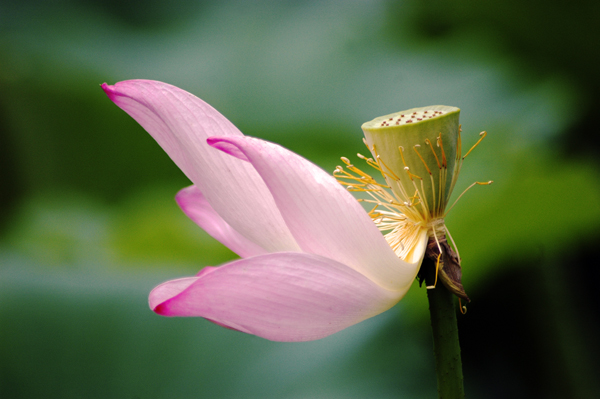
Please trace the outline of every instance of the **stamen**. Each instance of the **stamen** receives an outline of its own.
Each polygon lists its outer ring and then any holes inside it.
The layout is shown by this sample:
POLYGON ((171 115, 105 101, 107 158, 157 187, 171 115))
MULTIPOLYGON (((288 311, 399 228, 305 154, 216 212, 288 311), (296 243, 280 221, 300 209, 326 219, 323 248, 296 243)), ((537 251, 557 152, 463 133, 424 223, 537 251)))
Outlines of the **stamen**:
POLYGON ((441 170, 441 165, 438 158, 436 153, 429 139, 427 139, 426 138, 425 143, 429 145, 434 156, 438 165, 438 169, 439 167, 441 170))
POLYGON ((417 144, 418 145, 413 146, 414 151, 415 151, 420 159, 427 170, 427 171, 431 176, 431 172, 428 166, 425 161, 421 155, 418 151, 417 148, 421 146, 417 144))
POLYGON ((410 172, 410 168, 408 167, 404 157, 403 154, 404 149, 402 146, 398 146, 399 150, 404 166, 405 164, 404 170, 408 172, 407 173, 409 177, 413 183, 414 185, 414 181, 413 177, 418 178, 416 179, 420 179, 422 178, 417 175, 413 174, 410 172))
POLYGON ((442 137, 441 133, 440 133, 437 139, 437 146, 441 148, 442 156, 442 165, 445 169, 447 166, 447 161, 444 150, 442 141, 442 137))
POLYGON ((462 196, 470 189, 474 186, 477 185, 489 185, 493 183, 493 181, 489 181, 487 182, 475 182, 465 189, 454 202, 450 208, 445 212, 445 215, 451 210, 462 196))
POLYGON ((399 178, 393 171, 393 170, 386 165, 377 153, 375 145, 374 144, 372 150, 376 155, 377 164, 379 167, 380 172, 381 172, 384 177, 388 176, 394 180, 399 180, 399 178), (385 170, 380 166, 382 165, 387 169, 385 170))
POLYGON ((449 193, 452 193, 454 189, 459 176, 462 165, 463 159, 461 159, 462 149, 462 143, 461 136, 462 128, 460 124, 459 126, 457 138, 456 160, 453 173, 452 178, 450 185, 449 193))
MULTIPOLYGON (((446 168, 445 157, 442 149, 442 161, 441 163, 430 141, 426 140, 430 146, 430 148, 435 158, 438 165, 438 182, 439 184, 437 196, 437 205, 434 209, 435 215, 439 214, 441 208, 445 202, 442 202, 442 195, 445 191, 445 186, 446 168)), ((439 136, 436 140, 436 144, 438 148, 441 147, 441 132, 439 136)), ((435 199, 435 192, 432 192, 435 199)))
POLYGON ((484 131, 479 134, 481 137, 462 158, 464 160, 474 148, 478 146, 481 141, 487 136, 487 132, 485 131, 484 131))
MULTIPOLYGON (((425 167, 428 173, 429 173, 432 191, 432 205, 434 210, 436 210, 435 186, 435 184, 431 171, 428 166, 424 159, 418 151, 417 148, 418 146, 420 149, 420 145, 416 144, 418 145, 413 146, 414 151, 415 151, 425 167)), ((423 185, 423 181, 421 179, 421 183, 423 192, 425 192, 423 185)))
POLYGON ((458 297, 459 301, 459 308, 461 312, 461 314, 465 315, 467 313, 467 309, 466 305, 462 305, 461 299, 462 298, 458 297))
POLYGON ((459 265, 461 262, 461 258, 459 254, 458 248, 455 243, 447 227, 444 224, 444 228, 453 246, 459 261, 459 265))
POLYGON ((461 157, 462 151, 462 138, 461 140, 462 127, 460 124, 459 127, 457 137, 457 145, 456 158, 457 162, 461 157))
MULTIPOLYGON (((431 229, 437 245, 438 246, 439 254, 436 261, 436 272, 435 277, 434 284, 429 286, 426 286, 427 289, 433 289, 436 287, 437 283, 439 268, 440 261, 442 254, 442 250, 436 233, 436 229, 435 227, 431 229)), ((440 222, 436 220, 434 223, 440 222)), ((443 224, 443 219, 442 222, 443 224)))
POLYGON ((442 250, 441 246, 437 237, 436 230, 435 228, 432 228, 432 231, 436 242, 439 250, 440 251, 440 255, 442 254, 442 250))
POLYGON ((435 289, 435 288, 437 284, 439 268, 440 261, 442 254, 440 253, 437 258, 436 262, 436 266, 435 271, 436 271, 435 275, 434 284, 432 285, 428 285, 427 284, 426 289, 435 289))

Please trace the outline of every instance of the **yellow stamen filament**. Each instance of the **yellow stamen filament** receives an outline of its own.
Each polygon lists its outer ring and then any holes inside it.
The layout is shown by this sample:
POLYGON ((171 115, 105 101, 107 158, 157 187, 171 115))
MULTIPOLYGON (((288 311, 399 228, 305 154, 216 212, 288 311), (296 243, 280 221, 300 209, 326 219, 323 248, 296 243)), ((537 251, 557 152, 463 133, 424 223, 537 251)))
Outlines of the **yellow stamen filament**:
POLYGON ((413 149, 420 159, 425 167, 428 173, 431 175, 431 171, 427 165, 425 161, 418 151, 417 148, 421 147, 418 144, 413 146, 413 149))
POLYGON ((487 182, 475 182, 473 183, 463 191, 446 212, 446 214, 450 211, 462 196, 471 188, 476 185, 489 185, 493 183, 493 181, 489 181, 487 182))
MULTIPOLYGON (((428 173, 429 173, 432 190, 431 189, 432 195, 432 206, 434 211, 436 211, 436 203, 435 188, 435 184, 431 171, 428 166, 424 159, 418 151, 417 148, 421 146, 417 144, 417 145, 413 146, 414 151, 415 151, 425 167, 428 173)), ((423 187, 423 182, 421 181, 423 192, 425 191, 423 187)), ((436 159, 437 161, 437 157, 436 155, 436 159)), ((435 156, 435 151, 434 154, 435 156)), ((439 161, 438 164, 439 166, 439 161)))
POLYGON ((404 148, 401 146, 399 146, 400 155, 405 166, 404 169, 407 173, 415 189, 415 198, 419 198, 419 203, 420 203, 424 213, 428 214, 429 212, 426 200, 422 197, 421 193, 425 192, 423 184, 423 180, 421 177, 410 172, 410 168, 407 165, 403 154, 404 148), (413 178, 420 179, 421 190, 420 192, 413 178))
MULTIPOLYGON (((432 229, 433 235, 435 239, 437 246, 438 246, 439 254, 437 258, 436 265, 436 271, 435 278, 433 286, 426 286, 427 289, 434 289, 437 284, 437 282, 439 267, 440 260, 443 252, 441 246, 437 237, 435 225, 434 225, 432 229)), ((441 219, 439 219, 434 222, 435 224, 440 224, 440 223, 436 223, 441 219)), ((442 219, 441 223, 442 225, 443 224, 443 220, 442 219)), ((445 224, 444 227, 445 229, 445 224)))
POLYGON ((455 252, 459 260, 459 263, 461 263, 461 258, 459 253, 458 248, 455 243, 447 227, 444 224, 444 228, 446 232, 448 237, 449 237, 455 252))
POLYGON ((439 169, 441 169, 441 166, 439 160, 435 151, 429 139, 427 139, 426 138, 425 143, 429 145, 433 154, 435 158, 439 169))
POLYGON ((480 138, 471 148, 462 158, 464 160, 480 143, 487 135, 487 132, 484 131, 480 133, 480 138))
POLYGON ((410 179, 413 180, 413 177, 420 179, 422 179, 420 177, 410 172, 410 169, 406 162, 403 154, 404 148, 401 146, 398 147, 404 166, 405 164, 404 170, 407 172, 410 179))
POLYGON ((462 129, 460 125, 459 126, 457 141, 457 146, 456 157, 455 161, 454 170, 452 174, 452 180, 450 186, 449 193, 452 193, 456 184, 460 171, 462 163, 463 157, 461 160, 462 142, 461 135, 462 129))
POLYGON ((443 147, 442 141, 442 137, 441 133, 440 133, 437 139, 437 143, 438 147, 440 147, 442 154, 442 165, 443 167, 447 167, 447 161, 443 147))
POLYGON ((448 198, 442 198, 446 192, 445 188, 446 184, 447 172, 447 161, 444 150, 442 141, 442 137, 441 132, 437 139, 437 144, 439 148, 440 146, 442 157, 442 167, 440 168, 439 181, 440 186, 438 191, 439 199, 438 205, 439 203, 440 208, 436 209, 436 214, 442 213, 443 209, 441 209, 443 203, 443 207, 447 202, 448 198))

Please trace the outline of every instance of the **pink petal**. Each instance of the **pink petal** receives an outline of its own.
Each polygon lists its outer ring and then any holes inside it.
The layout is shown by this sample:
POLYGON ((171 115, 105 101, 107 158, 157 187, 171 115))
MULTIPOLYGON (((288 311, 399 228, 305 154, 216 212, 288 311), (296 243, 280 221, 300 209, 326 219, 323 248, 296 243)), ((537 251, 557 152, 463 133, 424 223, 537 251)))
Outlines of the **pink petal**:
POLYGON ((161 82, 142 80, 131 80, 117 83, 113 87, 103 83, 102 87, 111 100, 125 111, 147 130, 195 185, 199 188, 212 208, 236 231, 268 252, 291 250, 298 250, 298 247, 279 213, 271 195, 256 171, 249 165, 213 149, 206 144, 206 138, 216 135, 242 137, 242 133, 229 121, 209 105, 191 94, 175 87, 161 82))
POLYGON ((393 290, 404 290, 412 283, 418 271, 424 252, 427 238, 424 232, 421 237, 411 264, 397 257, 371 219, 357 200, 330 175, 314 164, 278 145, 257 139, 245 137, 213 137, 208 140, 209 144, 239 158, 249 160, 262 177, 271 192, 282 215, 291 232, 303 251, 320 255, 332 259, 349 266, 365 275, 383 287, 393 290))
POLYGON ((176 196, 176 200, 178 204, 187 216, 214 238, 219 241, 241 257, 249 257, 268 253, 256 244, 250 241, 240 234, 221 218, 210 205, 196 186, 190 186, 179 191, 176 196))
POLYGON ((359 273, 335 261, 311 254, 285 252, 238 260, 212 270, 199 276, 169 281, 158 286, 150 293, 149 304, 156 313, 167 316, 200 316, 227 327, 276 341, 306 341, 322 338, 385 311, 397 303, 403 294, 386 290, 359 273))

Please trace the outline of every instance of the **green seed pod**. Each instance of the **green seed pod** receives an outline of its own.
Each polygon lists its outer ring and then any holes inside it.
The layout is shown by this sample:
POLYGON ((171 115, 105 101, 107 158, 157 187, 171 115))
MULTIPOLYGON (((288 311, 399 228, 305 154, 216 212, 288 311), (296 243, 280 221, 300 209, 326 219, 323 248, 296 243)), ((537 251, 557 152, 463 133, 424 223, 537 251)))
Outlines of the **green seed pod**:
POLYGON ((443 216, 458 174, 460 150, 459 108, 437 105, 412 109, 376 118, 362 125, 367 144, 375 159, 379 159, 387 183, 399 199, 413 206, 421 204, 421 212, 434 219, 443 216))

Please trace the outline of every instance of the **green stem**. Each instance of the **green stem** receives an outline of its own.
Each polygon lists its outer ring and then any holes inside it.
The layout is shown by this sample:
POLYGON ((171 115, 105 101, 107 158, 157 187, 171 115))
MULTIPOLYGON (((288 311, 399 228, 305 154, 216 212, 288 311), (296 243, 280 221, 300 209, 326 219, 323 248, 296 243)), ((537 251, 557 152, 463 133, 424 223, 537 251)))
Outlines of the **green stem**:
POLYGON ((427 290, 431 320, 436 368, 439 399, 459 399, 464 398, 464 392, 462 366, 456 315, 453 294, 439 281, 435 288, 427 290))

